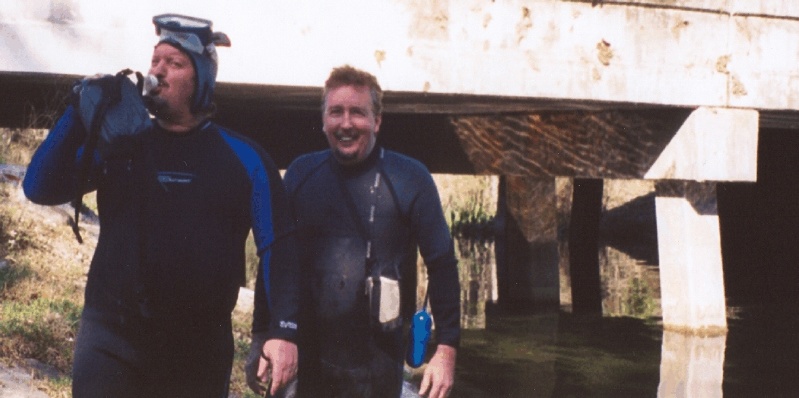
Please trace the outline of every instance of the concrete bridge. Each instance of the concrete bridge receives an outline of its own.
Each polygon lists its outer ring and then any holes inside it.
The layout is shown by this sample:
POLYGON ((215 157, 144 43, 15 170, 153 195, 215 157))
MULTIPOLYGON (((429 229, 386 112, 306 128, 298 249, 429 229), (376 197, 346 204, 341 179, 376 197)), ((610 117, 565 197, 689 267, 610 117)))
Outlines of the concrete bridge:
POLYGON ((259 139, 282 167, 301 152, 324 147, 319 116, 319 88, 332 67, 347 63, 374 72, 387 92, 382 137, 386 145, 421 159, 435 172, 501 174, 504 206, 525 240, 525 260, 510 260, 509 268, 522 268, 520 282, 501 299, 556 304, 559 300, 558 259, 569 258, 574 310, 593 311, 597 292, 595 234, 604 178, 656 180, 656 210, 664 326, 669 329, 722 334, 726 329, 725 296, 715 184, 722 181, 756 181, 758 134, 766 128, 796 128, 799 116, 799 4, 792 0, 506 0, 356 0, 339 2, 242 0, 231 2, 161 0, 127 3, 93 0, 0 1, 0 123, 8 127, 49 127, 63 106, 63 95, 75 77, 127 68, 146 70, 155 38, 151 18, 158 13, 177 12, 212 19, 216 29, 228 33, 234 46, 220 49, 217 120, 259 139), (575 178, 568 253, 559 252, 556 177, 575 178))

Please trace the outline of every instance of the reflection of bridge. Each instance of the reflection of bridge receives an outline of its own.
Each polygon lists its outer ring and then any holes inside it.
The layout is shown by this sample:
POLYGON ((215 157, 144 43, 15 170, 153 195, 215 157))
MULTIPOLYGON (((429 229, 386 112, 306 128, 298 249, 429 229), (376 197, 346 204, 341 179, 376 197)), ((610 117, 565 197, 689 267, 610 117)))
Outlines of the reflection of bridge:
POLYGON ((602 2, 594 7, 591 0, 527 0, 511 3, 474 0, 420 2, 407 0, 355 1, 348 5, 312 1, 272 2, 242 0, 232 9, 226 2, 143 1, 124 9, 113 2, 94 0, 57 0, 26 2, 0 0, 0 93, 0 121, 7 126, 47 126, 52 120, 48 111, 62 107, 55 97, 76 76, 132 68, 145 69, 154 39, 150 16, 163 12, 183 12, 214 19, 216 27, 230 35, 234 47, 220 50, 219 121, 257 137, 283 166, 300 152, 325 146, 318 127, 319 86, 331 67, 347 62, 374 72, 388 91, 382 135, 385 144, 420 158, 435 172, 503 174, 509 224, 517 224, 525 254, 508 260, 503 301, 558 302, 558 258, 569 258, 574 310, 594 311, 596 299, 596 233, 603 178, 657 179, 656 206, 664 323, 669 328, 709 331, 726 330, 725 306, 715 181, 754 181, 756 177, 758 132, 767 127, 795 127, 799 102, 795 69, 799 56, 794 39, 799 29, 799 5, 790 0, 755 2, 708 0, 602 2), (559 214, 555 178, 574 178, 568 253, 558 253, 559 214))

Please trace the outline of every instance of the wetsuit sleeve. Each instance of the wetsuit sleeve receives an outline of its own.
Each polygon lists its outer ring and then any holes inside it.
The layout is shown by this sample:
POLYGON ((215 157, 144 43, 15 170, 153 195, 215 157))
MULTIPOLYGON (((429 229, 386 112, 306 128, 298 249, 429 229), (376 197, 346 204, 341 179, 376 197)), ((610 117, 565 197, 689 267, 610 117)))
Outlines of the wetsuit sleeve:
MULTIPOLYGON (((69 106, 51 130, 42 144, 37 148, 27 169, 23 184, 23 189, 27 198, 35 203, 43 205, 56 205, 68 202, 76 197, 76 179, 78 171, 78 162, 82 152, 81 146, 85 139, 86 133, 73 107, 69 106)), ((92 184, 86 187, 86 192, 93 190, 92 184)))
POLYGON ((268 156, 261 156, 265 166, 265 179, 254 182, 252 202, 253 222, 253 231, 261 262, 256 283, 252 333, 267 333, 268 338, 278 338, 290 341, 296 341, 298 325, 299 287, 299 270, 294 222, 290 214, 285 187, 275 165, 268 156))
POLYGON ((457 264, 452 238, 445 220, 438 192, 429 172, 419 176, 419 193, 413 203, 410 216, 413 228, 418 240, 420 252, 427 267, 429 300, 435 323, 438 343, 458 347, 460 342, 460 288, 457 264))

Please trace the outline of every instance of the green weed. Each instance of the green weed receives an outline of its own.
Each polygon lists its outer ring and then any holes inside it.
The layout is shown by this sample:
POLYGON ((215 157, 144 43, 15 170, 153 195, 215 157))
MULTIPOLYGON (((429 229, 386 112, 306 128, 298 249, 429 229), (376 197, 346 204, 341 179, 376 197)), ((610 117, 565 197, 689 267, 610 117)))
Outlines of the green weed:
POLYGON ((68 300, 55 300, 43 298, 36 298, 26 302, 4 300, 0 306, 0 334, 4 337, 0 345, 0 356, 19 359, 32 358, 48 364, 63 372, 67 372, 71 366, 74 341, 77 330, 81 307, 68 300))

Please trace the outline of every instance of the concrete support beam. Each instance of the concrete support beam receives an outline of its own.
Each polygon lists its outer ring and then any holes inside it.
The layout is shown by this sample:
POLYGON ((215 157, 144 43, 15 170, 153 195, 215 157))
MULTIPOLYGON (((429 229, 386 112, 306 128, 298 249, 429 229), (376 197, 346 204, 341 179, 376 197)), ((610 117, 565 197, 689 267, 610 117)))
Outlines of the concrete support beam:
POLYGON ((719 224, 714 183, 675 181, 656 183, 656 211, 659 252, 662 308, 664 328, 668 330, 713 335, 725 333, 727 329, 724 282, 723 274, 719 224))
POLYGON ((688 117, 672 139, 646 173, 644 179, 674 179, 704 181, 755 181, 757 176, 758 111, 743 109, 711 108, 702 107, 697 109, 688 117))

